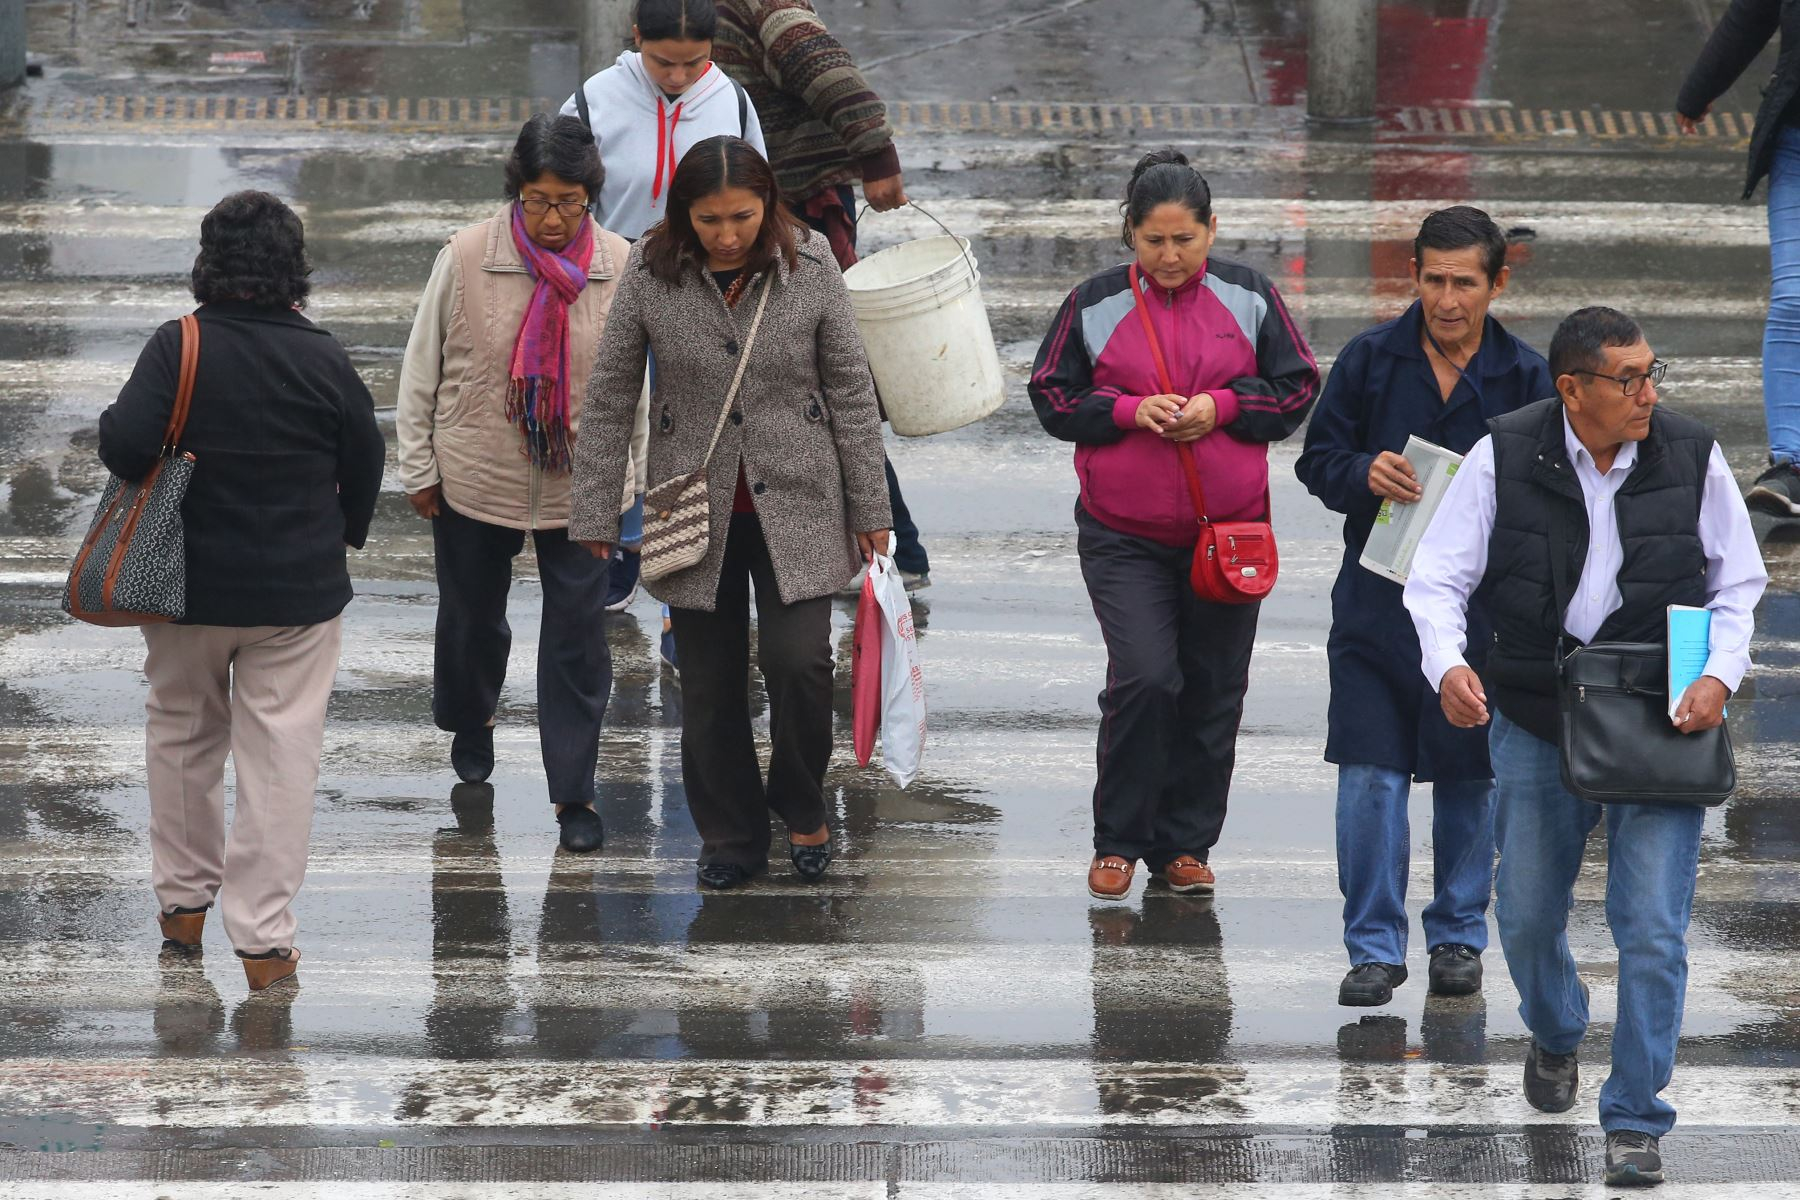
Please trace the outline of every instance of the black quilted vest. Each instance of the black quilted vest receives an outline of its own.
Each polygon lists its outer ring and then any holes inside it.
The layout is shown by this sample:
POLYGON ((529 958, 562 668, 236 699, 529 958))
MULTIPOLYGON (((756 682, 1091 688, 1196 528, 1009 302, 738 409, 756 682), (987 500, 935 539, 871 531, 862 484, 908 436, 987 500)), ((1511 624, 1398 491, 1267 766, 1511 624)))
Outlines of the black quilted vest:
MULTIPOLYGON (((1589 529, 1579 481, 1566 452, 1561 401, 1552 397, 1490 421, 1495 458, 1496 509, 1486 571, 1477 592, 1495 627, 1484 680, 1490 701, 1512 722, 1546 741, 1557 742, 1554 660, 1563 618, 1555 603, 1551 555, 1562 554, 1569 588, 1577 587, 1587 553, 1589 529), (1552 510, 1561 508, 1560 537, 1552 537, 1552 510)), ((1624 553, 1618 581, 1623 603, 1595 633, 1594 642, 1663 642, 1668 604, 1704 605, 1706 563, 1698 532, 1699 511, 1713 436, 1698 422, 1658 408, 1653 412, 1650 434, 1638 447, 1638 460, 1614 499, 1617 523, 1624 553)), ((1571 648, 1580 642, 1564 633, 1571 648)))

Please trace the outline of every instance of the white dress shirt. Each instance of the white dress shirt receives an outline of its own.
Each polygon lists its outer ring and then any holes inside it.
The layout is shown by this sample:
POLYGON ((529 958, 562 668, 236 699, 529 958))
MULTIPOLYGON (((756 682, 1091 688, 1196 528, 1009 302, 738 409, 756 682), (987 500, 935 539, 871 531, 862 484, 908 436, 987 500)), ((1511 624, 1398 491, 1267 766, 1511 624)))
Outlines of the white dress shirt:
MULTIPOLYGON (((1419 542, 1403 597, 1420 639, 1423 673, 1435 689, 1449 670, 1466 665, 1466 607, 1485 572, 1497 502, 1492 437, 1487 435, 1473 447, 1454 476, 1433 521, 1419 542)), ((1768 579, 1744 501, 1716 442, 1710 456, 1702 492, 1698 532, 1706 562, 1706 607, 1712 611, 1709 656, 1704 672, 1735 691, 1750 668, 1749 648, 1754 612, 1768 579)), ((1603 475, 1563 414, 1565 446, 1581 488, 1588 517, 1589 539, 1582 571, 1564 615, 1566 632, 1586 642, 1623 603, 1617 579, 1624 555, 1617 524, 1614 499, 1638 459, 1638 442, 1624 442, 1609 470, 1603 475)))

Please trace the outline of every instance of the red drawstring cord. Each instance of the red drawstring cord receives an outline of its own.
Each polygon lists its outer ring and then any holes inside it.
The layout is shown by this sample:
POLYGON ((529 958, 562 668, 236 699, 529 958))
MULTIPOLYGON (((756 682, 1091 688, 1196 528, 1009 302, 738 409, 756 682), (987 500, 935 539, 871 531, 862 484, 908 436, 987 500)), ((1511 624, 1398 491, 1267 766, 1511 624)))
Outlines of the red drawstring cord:
POLYGON ((666 171, 672 186, 672 178, 676 168, 676 159, 674 147, 674 131, 682 113, 683 103, 678 102, 669 116, 666 129, 664 123, 665 104, 663 99, 658 97, 658 132, 657 163, 652 195, 653 202, 660 198, 666 171))

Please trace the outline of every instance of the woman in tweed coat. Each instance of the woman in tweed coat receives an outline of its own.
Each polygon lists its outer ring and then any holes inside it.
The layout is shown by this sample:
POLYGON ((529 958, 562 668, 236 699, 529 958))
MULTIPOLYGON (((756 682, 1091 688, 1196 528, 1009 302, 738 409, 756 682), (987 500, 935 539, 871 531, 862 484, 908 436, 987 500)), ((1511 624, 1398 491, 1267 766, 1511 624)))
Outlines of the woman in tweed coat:
POLYGON ((648 350, 659 366, 651 406, 648 473, 652 487, 691 471, 702 462, 765 288, 772 290, 736 401, 708 468, 710 520, 707 553, 697 565, 649 583, 651 593, 671 605, 683 676, 683 775, 691 814, 704 841, 697 878, 707 888, 736 887, 767 868, 770 810, 786 823, 790 856, 802 878, 818 880, 831 860, 823 779, 831 752, 833 659, 829 638, 830 597, 854 576, 864 555, 886 551, 890 515, 874 389, 839 268, 825 240, 789 217, 767 161, 741 138, 715 136, 691 148, 675 173, 665 217, 632 251, 598 353, 574 460, 571 535, 606 556, 618 538, 618 496, 648 350), (749 708, 749 597, 753 584, 757 603, 759 664, 768 692, 773 752, 766 786, 756 756, 749 708))

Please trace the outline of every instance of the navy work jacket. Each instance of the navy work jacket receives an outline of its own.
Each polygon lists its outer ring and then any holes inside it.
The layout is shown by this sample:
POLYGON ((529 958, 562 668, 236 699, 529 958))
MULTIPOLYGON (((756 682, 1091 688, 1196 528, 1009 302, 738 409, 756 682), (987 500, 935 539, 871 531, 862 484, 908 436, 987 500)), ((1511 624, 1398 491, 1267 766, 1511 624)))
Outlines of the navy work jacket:
MULTIPOLYGON (((1465 455, 1487 431, 1487 420, 1555 393, 1545 358, 1487 316, 1480 348, 1446 402, 1421 345, 1422 307, 1416 300, 1400 317, 1357 334, 1340 352, 1312 416, 1296 471, 1302 483, 1330 509, 1344 514, 1344 557, 1332 594, 1333 621, 1327 645, 1331 687, 1325 760, 1339 764, 1378 765, 1409 772, 1420 782, 1491 778, 1485 726, 1463 731, 1449 724, 1420 668, 1421 654, 1416 632, 1402 601, 1402 587, 1360 566, 1359 558, 1382 501, 1367 486, 1370 464, 1381 451, 1403 452, 1410 434, 1465 455)), ((1469 616, 1469 663, 1480 671, 1491 634, 1485 615, 1472 606, 1469 616)))

